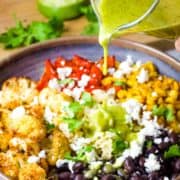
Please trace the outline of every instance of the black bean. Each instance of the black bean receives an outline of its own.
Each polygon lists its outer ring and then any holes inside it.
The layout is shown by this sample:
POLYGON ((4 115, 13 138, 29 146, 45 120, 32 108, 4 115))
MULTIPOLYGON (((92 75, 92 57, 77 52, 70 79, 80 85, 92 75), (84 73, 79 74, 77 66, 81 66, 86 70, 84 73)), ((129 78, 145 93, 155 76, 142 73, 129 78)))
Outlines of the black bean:
POLYGON ((60 172, 69 171, 69 168, 67 163, 62 164, 59 168, 58 166, 57 171, 59 174, 60 172))
POLYGON ((161 142, 163 143, 158 144, 158 148, 161 150, 164 150, 168 148, 169 144, 170 143, 165 142, 161 142))
POLYGON ((146 151, 148 154, 151 153, 155 153, 157 149, 155 145, 154 144, 151 148, 146 150, 146 151))
POLYGON ((151 180, 158 180, 159 179, 159 175, 158 172, 152 172, 148 175, 148 179, 151 180))
POLYGON ((73 170, 75 174, 81 173, 84 169, 85 167, 83 163, 82 162, 78 162, 73 165, 73 170))
POLYGON ((148 176, 147 175, 143 175, 141 176, 142 180, 148 180, 148 176))
POLYGON ((74 180, 85 180, 85 178, 83 174, 79 174, 75 175, 75 176, 74 180))
POLYGON ((174 172, 179 173, 180 173, 180 158, 178 158, 173 164, 174 168, 174 172))
POLYGON ((116 179, 113 175, 109 174, 110 175, 103 175, 101 179, 102 180, 116 180, 116 179))
POLYGON ((171 133, 169 136, 169 141, 173 144, 177 143, 179 139, 178 140, 178 135, 174 133, 171 133))
POLYGON ((137 174, 135 174, 131 176, 130 179, 131 180, 142 180, 141 176, 137 174))
POLYGON ((135 169, 135 165, 133 159, 130 157, 126 158, 126 159, 124 163, 124 168, 127 173, 132 173, 135 169))
POLYGON ((66 172, 62 172, 59 174, 58 175, 58 179, 61 180, 70 180, 71 179, 70 176, 71 178, 71 173, 67 171, 66 172))
POLYGON ((140 157, 139 160, 138 164, 140 165, 138 166, 144 167, 145 158, 144 157, 140 157))

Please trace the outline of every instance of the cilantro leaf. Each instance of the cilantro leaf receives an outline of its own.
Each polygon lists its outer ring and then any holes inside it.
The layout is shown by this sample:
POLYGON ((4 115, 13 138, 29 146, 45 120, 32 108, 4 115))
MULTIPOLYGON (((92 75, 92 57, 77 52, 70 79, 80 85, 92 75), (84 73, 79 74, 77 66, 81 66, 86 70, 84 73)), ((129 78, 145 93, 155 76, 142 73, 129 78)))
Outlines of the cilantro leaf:
POLYGON ((85 27, 81 34, 84 35, 98 35, 99 29, 99 24, 96 22, 92 22, 90 23, 86 26, 85 27))
POLYGON ((146 142, 146 148, 149 149, 152 147, 153 142, 150 140, 146 142))
POLYGON ((176 145, 173 145, 169 147, 168 151, 165 151, 164 156, 166 158, 179 157, 180 157, 180 145, 179 147, 176 143, 176 145))
POLYGON ((91 5, 87 5, 89 6, 83 6, 80 8, 80 12, 84 15, 86 16, 84 17, 86 17, 88 21, 93 22, 97 22, 98 21, 93 9, 91 5))
POLYGON ((153 110, 152 111, 153 115, 162 116, 169 122, 173 120, 174 120, 175 116, 174 117, 174 112, 172 108, 168 107, 161 106, 159 107, 155 105, 154 107, 153 105, 153 110))
POLYGON ((113 153, 118 155, 119 154, 128 147, 128 145, 125 141, 120 139, 115 139, 117 140, 113 141, 112 147, 113 149, 113 153))
POLYGON ((85 161, 83 162, 87 161, 86 158, 86 153, 91 152, 94 148, 93 147, 89 145, 90 146, 86 146, 84 147, 76 153, 76 156, 72 156, 69 152, 65 154, 65 157, 64 158, 69 160, 76 161, 85 161))
POLYGON ((42 22, 34 21, 30 24, 26 26, 23 25, 21 21, 17 21, 16 24, 16 26, 8 29, 7 32, 0 34, 0 43, 3 43, 5 48, 14 48, 29 45, 36 42, 40 42, 46 40, 58 37, 60 36, 63 30, 63 22, 54 18, 52 19, 51 19, 47 22, 42 22))
POLYGON ((50 133, 55 127, 55 125, 53 124, 47 123, 46 126, 47 132, 50 133))
POLYGON ((63 118, 63 119, 68 125, 69 131, 72 132, 73 132, 81 127, 82 123, 83 122, 79 120, 74 118, 63 118))
POLYGON ((92 107, 92 106, 94 102, 92 97, 90 93, 86 92, 83 92, 81 98, 83 106, 84 105, 92 107))
POLYGON ((127 86, 126 82, 122 81, 115 81, 114 84, 116 86, 120 86, 124 88, 127 86))

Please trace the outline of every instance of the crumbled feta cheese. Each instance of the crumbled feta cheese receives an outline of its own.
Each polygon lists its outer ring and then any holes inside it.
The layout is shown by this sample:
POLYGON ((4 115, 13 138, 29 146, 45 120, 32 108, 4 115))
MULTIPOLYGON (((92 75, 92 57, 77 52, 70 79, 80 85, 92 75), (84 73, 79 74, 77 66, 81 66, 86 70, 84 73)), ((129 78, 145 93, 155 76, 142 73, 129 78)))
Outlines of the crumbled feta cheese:
POLYGON ((25 108, 22 106, 18 106, 20 107, 16 107, 15 110, 14 108, 10 115, 11 119, 19 119, 21 118, 25 115, 26 111, 25 113, 25 108))
POLYGON ((0 134, 3 134, 3 130, 0 129, 0 134))
POLYGON ((54 79, 49 80, 48 85, 49 88, 54 89, 58 89, 60 87, 57 79, 56 78, 52 78, 54 79))
POLYGON ((162 139, 160 138, 155 138, 154 141, 155 144, 158 144, 162 143, 162 139))
POLYGON ((83 147, 90 143, 91 140, 88 138, 81 137, 79 138, 74 138, 71 144, 70 143, 70 148, 71 146, 72 150, 77 151, 81 150, 83 147))
POLYGON ((169 178, 165 176, 163 179, 164 180, 169 180, 169 178))
POLYGON ((71 89, 75 86, 75 82, 73 81, 70 83, 69 83, 67 88, 71 89))
POLYGON ((97 157, 97 154, 95 150, 93 150, 89 152, 85 152, 85 156, 87 160, 87 162, 91 162, 96 161, 97 157))
POLYGON ((68 67, 64 67, 62 68, 57 68, 58 77, 63 80, 64 79, 69 76, 72 72, 72 68, 68 67))
POLYGON ((131 117, 131 121, 134 120, 138 120, 139 122, 140 118, 140 115, 141 109, 143 105, 138 102, 138 101, 134 99, 130 99, 126 101, 127 102, 122 103, 122 107, 125 108, 126 111, 128 116, 127 115, 128 119, 125 119, 129 121, 129 116, 131 117))
POLYGON ((92 170, 95 170, 96 171, 100 169, 103 164, 103 162, 101 161, 93 161, 95 162, 91 162, 89 167, 91 171, 92 170))
POLYGON ((114 97, 116 92, 115 89, 116 88, 111 88, 106 91, 108 92, 106 92, 109 97, 114 97))
POLYGON ((151 96, 152 94, 152 97, 157 97, 158 96, 157 92, 152 92, 151 96))
POLYGON ((164 140, 165 143, 169 142, 169 138, 167 137, 165 137, 164 140))
POLYGON ((68 160, 64 159, 66 160, 58 159, 56 162, 56 167, 58 168, 65 164, 66 162, 68 165, 69 170, 73 173, 73 165, 76 163, 70 160, 68 160))
POLYGON ((107 96, 106 92, 100 89, 96 89, 92 91, 92 93, 94 97, 95 100, 99 102, 103 102, 107 97, 107 96))
POLYGON ((60 123, 59 128, 68 139, 71 135, 70 130, 69 132, 68 124, 66 123, 60 123))
POLYGON ((140 68, 142 64, 142 62, 140 61, 136 61, 136 64, 137 68, 140 68))
POLYGON ((159 76, 158 79, 159 80, 161 81, 163 79, 162 76, 159 76))
POLYGON ((46 151, 45 150, 41 150, 38 155, 39 158, 46 158, 46 151))
POLYGON ((44 118, 49 124, 53 124, 53 118, 55 117, 55 113, 52 112, 48 106, 47 107, 46 105, 44 114, 44 118))
POLYGON ((72 91, 70 89, 66 88, 64 88, 63 91, 63 93, 67 95, 68 96, 72 96, 72 91))
POLYGON ((148 171, 148 173, 159 170, 161 166, 160 167, 160 162, 158 161, 156 156, 155 155, 151 153, 152 154, 149 154, 148 158, 145 159, 145 162, 144 165, 147 173, 148 171))
POLYGON ((27 150, 27 146, 26 142, 22 139, 14 137, 14 138, 11 139, 10 142, 14 147, 19 146, 21 148, 25 151, 27 150))
POLYGON ((149 79, 149 75, 148 71, 143 68, 142 68, 140 72, 137 77, 137 79, 139 83, 144 83, 148 81, 149 79))
POLYGON ((113 75, 115 71, 115 68, 108 68, 108 73, 111 75, 113 75))
POLYGON ((135 141, 133 141, 130 143, 129 154, 132 158, 136 158, 138 156, 142 153, 142 145, 138 143, 138 142, 134 140, 135 141))
POLYGON ((144 111, 142 117, 142 121, 150 120, 151 118, 152 112, 150 111, 144 111))
POLYGON ((33 99, 33 102, 30 104, 34 105, 38 105, 39 103, 38 95, 37 97, 36 95, 33 99))
POLYGON ((72 97, 77 101, 80 99, 82 92, 83 94, 84 88, 81 88, 75 87, 72 91, 72 97))
POLYGON ((27 163, 38 163, 40 159, 38 156, 33 155, 29 157, 27 161, 29 162, 27 163))
POLYGON ((79 87, 83 87, 83 88, 87 86, 90 79, 90 76, 89 76, 85 74, 84 73, 81 77, 81 80, 78 81, 78 85, 79 87))

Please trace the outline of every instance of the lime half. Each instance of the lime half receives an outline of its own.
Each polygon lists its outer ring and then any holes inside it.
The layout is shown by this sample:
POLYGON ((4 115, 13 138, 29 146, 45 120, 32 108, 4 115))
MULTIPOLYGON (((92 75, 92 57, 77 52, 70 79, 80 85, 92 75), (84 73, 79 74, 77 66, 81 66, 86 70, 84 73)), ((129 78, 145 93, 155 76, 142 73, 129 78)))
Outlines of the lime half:
POLYGON ((45 16, 49 18, 56 17, 63 20, 71 19, 76 17, 80 15, 80 6, 85 3, 86 0, 39 0, 37 1, 38 5, 38 8, 41 13, 45 16))

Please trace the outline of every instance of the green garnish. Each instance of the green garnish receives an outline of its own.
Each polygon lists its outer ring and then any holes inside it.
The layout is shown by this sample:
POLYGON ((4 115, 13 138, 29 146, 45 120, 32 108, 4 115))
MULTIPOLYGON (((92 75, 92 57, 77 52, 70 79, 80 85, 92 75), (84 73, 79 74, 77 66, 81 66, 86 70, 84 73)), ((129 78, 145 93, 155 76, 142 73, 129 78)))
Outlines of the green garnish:
POLYGON ((124 140, 118 139, 116 140, 114 140, 112 145, 113 151, 113 153, 118 155, 119 154, 125 150, 128 146, 128 145, 124 140))
POLYGON ((68 85, 74 82, 74 80, 69 78, 62 80, 58 80, 58 83, 61 85, 68 85))
POLYGON ((81 13, 86 17, 89 22, 87 26, 86 25, 82 33, 84 35, 97 35, 99 31, 99 26, 97 18, 95 14, 91 5, 87 5, 89 6, 82 6, 80 9, 81 13))
POLYGON ((146 142, 146 148, 149 149, 152 147, 153 142, 150 140, 146 142))
POLYGON ((46 126, 47 132, 50 133, 55 127, 55 125, 53 124, 47 123, 46 126))
POLYGON ((72 156, 69 152, 65 154, 65 157, 64 158, 69 160, 76 161, 87 161, 86 157, 86 153, 87 153, 91 152, 94 148, 93 147, 89 145, 90 146, 86 146, 82 148, 82 149, 77 152, 76 156, 72 156))
POLYGON ((124 88, 127 86, 127 83, 123 81, 115 81, 114 84, 116 86, 120 86, 124 88))
POLYGON ((94 102, 92 97, 90 93, 86 92, 83 92, 81 98, 83 106, 84 105, 92 107, 92 106, 94 102))
POLYGON ((165 159, 175 157, 180 157, 180 146, 178 146, 177 144, 175 145, 170 146, 168 150, 164 152, 164 158, 167 158, 165 159))
POLYGON ((21 21, 17 21, 16 24, 16 26, 8 29, 7 32, 4 33, 0 35, 0 43, 3 43, 5 48, 14 48, 18 47, 25 46, 38 42, 40 42, 46 40, 55 38, 60 36, 63 31, 63 22, 55 18, 53 18, 48 21, 49 22, 44 22, 34 21, 30 24, 28 26, 24 26, 21 21))
POLYGON ((169 122, 171 122, 175 118, 173 109, 169 107, 163 107, 165 106, 159 107, 156 105, 154 107, 153 105, 153 110, 152 111, 153 115, 162 116, 169 122))
POLYGON ((67 117, 63 118, 63 121, 66 121, 64 122, 68 124, 68 128, 70 132, 73 132, 81 127, 82 123, 82 121, 74 118, 65 118, 67 117))

